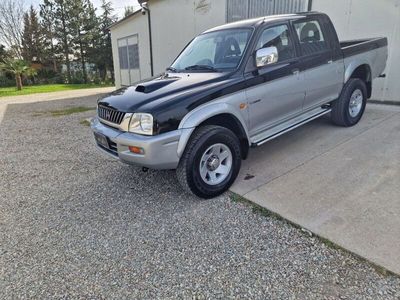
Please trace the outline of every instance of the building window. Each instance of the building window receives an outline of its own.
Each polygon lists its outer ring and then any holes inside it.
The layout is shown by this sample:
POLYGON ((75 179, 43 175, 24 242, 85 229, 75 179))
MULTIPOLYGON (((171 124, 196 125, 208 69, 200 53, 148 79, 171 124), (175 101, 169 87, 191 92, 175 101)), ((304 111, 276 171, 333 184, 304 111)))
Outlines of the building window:
POLYGON ((308 5, 308 0, 227 0, 227 11, 226 15, 227 19, 227 22, 232 22, 244 19, 259 17, 276 14, 283 14, 301 12, 307 11, 308 5))
POLYGON ((135 36, 136 37, 131 37, 119 39, 118 42, 118 52, 120 68, 121 70, 138 69, 139 69, 139 51, 137 41, 137 37, 135 36))
POLYGON ((139 69, 139 60, 138 45, 136 44, 132 45, 129 45, 128 48, 128 55, 129 65, 131 69, 139 69))
POLYGON ((129 69, 127 57, 127 47, 125 46, 118 48, 119 54, 120 69, 129 69))

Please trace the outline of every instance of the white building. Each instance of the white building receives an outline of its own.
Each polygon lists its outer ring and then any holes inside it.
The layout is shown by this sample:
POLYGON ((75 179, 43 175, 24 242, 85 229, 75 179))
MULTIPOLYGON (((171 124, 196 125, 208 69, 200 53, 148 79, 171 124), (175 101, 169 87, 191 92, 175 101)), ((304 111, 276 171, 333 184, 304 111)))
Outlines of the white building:
POLYGON ((151 76, 151 56, 154 75, 161 73, 168 67, 188 42, 200 33, 208 29, 225 23, 248 18, 274 14, 291 13, 310 10, 325 12, 330 16, 337 30, 340 40, 386 36, 389 41, 389 61, 385 72, 388 77, 376 79, 374 85, 373 99, 400 102, 400 84, 398 84, 400 77, 400 0, 254 0, 148 0, 148 7, 150 11, 151 45, 152 55, 150 50, 149 23, 148 12, 144 15, 139 11, 117 22, 110 28, 111 32, 116 85, 117 87, 128 85, 151 76))

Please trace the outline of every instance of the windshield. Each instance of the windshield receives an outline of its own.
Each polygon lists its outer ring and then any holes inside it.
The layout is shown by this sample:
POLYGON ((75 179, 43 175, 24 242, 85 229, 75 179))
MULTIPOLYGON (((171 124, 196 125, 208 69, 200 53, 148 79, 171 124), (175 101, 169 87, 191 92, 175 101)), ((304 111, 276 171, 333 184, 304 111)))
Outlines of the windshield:
POLYGON ((172 71, 194 70, 209 71, 227 71, 236 69, 241 60, 249 40, 251 29, 231 29, 212 32, 200 35, 193 40, 178 57, 169 69, 172 71))

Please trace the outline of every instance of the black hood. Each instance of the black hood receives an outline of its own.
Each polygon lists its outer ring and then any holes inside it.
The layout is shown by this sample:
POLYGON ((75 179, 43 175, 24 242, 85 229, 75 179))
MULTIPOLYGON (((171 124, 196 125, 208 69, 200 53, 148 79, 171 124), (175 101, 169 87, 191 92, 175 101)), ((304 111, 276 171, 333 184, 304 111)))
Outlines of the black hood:
POLYGON ((222 96, 228 93, 233 92, 232 88, 238 89, 237 83, 244 80, 242 76, 238 77, 226 73, 208 72, 206 73, 167 73, 147 81, 142 82, 132 86, 122 88, 111 93, 100 99, 99 104, 113 108, 119 111, 131 113, 137 112, 150 113, 154 116, 158 133, 172 130, 177 128, 181 119, 191 110, 202 104, 222 96))

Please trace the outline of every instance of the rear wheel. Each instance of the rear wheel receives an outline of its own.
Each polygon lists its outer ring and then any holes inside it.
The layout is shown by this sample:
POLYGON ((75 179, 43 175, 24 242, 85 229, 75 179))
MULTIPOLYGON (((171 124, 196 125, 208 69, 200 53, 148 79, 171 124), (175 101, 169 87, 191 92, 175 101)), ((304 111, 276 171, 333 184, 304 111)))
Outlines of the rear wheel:
POLYGON ((201 127, 194 132, 186 147, 177 169, 177 174, 178 180, 184 189, 202 198, 211 198, 221 194, 229 188, 237 177, 241 164, 241 153, 239 140, 233 132, 226 128, 219 126, 210 125, 201 127))
POLYGON ((357 124, 360 120, 364 112, 367 100, 367 89, 366 84, 362 79, 351 78, 345 85, 338 100, 335 101, 332 107, 332 111, 331 116, 333 122, 338 125, 348 127, 357 124))

